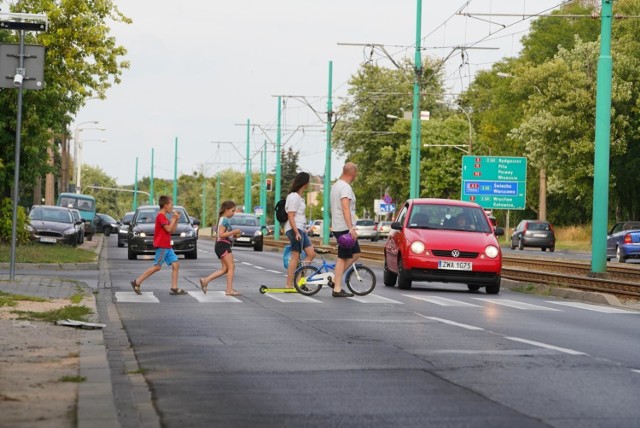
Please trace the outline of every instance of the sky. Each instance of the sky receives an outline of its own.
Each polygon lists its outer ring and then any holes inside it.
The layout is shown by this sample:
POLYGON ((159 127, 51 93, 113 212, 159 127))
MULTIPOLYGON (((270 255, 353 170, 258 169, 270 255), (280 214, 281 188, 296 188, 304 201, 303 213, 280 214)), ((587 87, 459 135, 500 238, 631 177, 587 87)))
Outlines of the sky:
MULTIPOLYGON (((394 67, 378 50, 370 57, 370 48, 343 44, 383 44, 393 59, 414 58, 417 0, 228 0, 196 1, 136 0, 116 2, 122 12, 133 20, 132 25, 112 24, 112 34, 128 51, 126 58, 132 65, 123 72, 121 83, 109 89, 105 100, 89 99, 78 114, 70 130, 86 128, 79 133, 83 145, 82 163, 100 167, 120 185, 131 185, 135 179, 136 157, 138 161, 138 179, 150 175, 152 149, 154 153, 154 178, 173 179, 175 146, 178 141, 177 175, 200 171, 211 178, 226 167, 244 171, 248 120, 252 171, 260 170, 260 150, 267 142, 267 171, 274 171, 278 95, 283 96, 282 135, 283 149, 300 150, 300 168, 318 176, 325 171, 326 124, 322 121, 326 117, 330 60, 332 64, 333 108, 337 109, 347 93, 349 79, 368 58, 386 67, 394 67), (83 123, 98 120, 99 126, 83 123)), ((504 57, 516 56, 521 49, 520 38, 527 33, 530 21, 524 14, 545 13, 562 4, 563 0, 458 0, 442 1, 422 0, 422 55, 440 59, 446 58, 445 86, 452 96, 467 88, 474 75, 504 57), (471 46, 464 58, 455 46, 471 46), (497 14, 522 14, 518 16, 501 16, 497 14), (472 16, 456 15, 457 10, 472 16)), ((344 158, 333 153, 331 179, 339 177, 344 158)))

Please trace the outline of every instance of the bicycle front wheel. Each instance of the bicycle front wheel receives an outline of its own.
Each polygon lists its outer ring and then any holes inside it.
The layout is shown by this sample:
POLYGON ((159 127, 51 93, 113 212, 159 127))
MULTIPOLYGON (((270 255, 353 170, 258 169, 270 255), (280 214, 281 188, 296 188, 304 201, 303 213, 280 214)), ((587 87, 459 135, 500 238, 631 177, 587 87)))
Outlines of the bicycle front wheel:
POLYGON ((346 285, 353 294, 363 296, 370 293, 374 290, 377 281, 375 273, 368 267, 357 263, 347 274, 346 279, 346 285))
POLYGON ((298 292, 298 293, 309 296, 316 294, 322 287, 322 281, 313 281, 314 275, 318 274, 319 269, 314 266, 310 265, 303 265, 295 271, 294 278, 294 286, 298 292))

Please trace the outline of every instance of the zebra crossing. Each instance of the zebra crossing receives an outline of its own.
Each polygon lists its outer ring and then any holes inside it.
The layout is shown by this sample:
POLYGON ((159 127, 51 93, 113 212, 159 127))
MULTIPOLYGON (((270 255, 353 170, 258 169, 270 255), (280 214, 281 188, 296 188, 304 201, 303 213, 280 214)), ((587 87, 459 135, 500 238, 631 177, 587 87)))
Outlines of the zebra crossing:
MULTIPOLYGON (((585 310, 606 314, 615 314, 640 315, 640 312, 621 308, 569 301, 543 301, 544 305, 533 304, 505 298, 472 297, 472 302, 437 296, 431 296, 419 294, 402 294, 403 301, 374 294, 363 296, 355 296, 348 299, 340 299, 359 304, 386 304, 401 305, 417 303, 442 307, 461 308, 477 308, 482 309, 492 305, 496 305, 522 311, 536 311, 559 312, 572 309, 585 310)), ((257 296, 251 294, 252 300, 258 296, 286 304, 328 304, 334 299, 327 299, 328 295, 322 293, 312 296, 306 296, 295 293, 272 293, 260 294, 256 291, 257 296)), ((190 298, 199 303, 244 303, 242 297, 228 296, 222 291, 210 291, 205 295, 199 290, 187 292, 189 297, 172 297, 172 299, 181 299, 190 298)), ((162 294, 162 291, 144 291, 139 296, 131 291, 115 291, 115 298, 118 303, 161 303, 155 293, 162 294)))

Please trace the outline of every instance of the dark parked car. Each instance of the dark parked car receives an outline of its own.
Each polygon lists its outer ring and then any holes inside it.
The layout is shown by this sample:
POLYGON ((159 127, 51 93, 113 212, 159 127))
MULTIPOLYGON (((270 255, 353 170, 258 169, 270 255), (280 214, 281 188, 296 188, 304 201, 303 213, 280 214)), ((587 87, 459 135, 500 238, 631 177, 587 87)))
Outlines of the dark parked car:
POLYGON ((255 251, 263 251, 263 235, 259 220, 257 216, 251 214, 237 213, 229 219, 229 221, 233 229, 240 229, 242 233, 240 236, 236 237, 234 245, 237 246, 252 246, 255 251))
POLYGON ((619 263, 625 263, 627 259, 631 258, 636 259, 640 258, 640 221, 628 221, 615 224, 612 228, 607 237, 607 262, 614 256, 619 263))
POLYGON ((384 247, 384 262, 383 279, 386 286, 394 286, 397 281, 399 289, 411 289, 413 281, 428 281, 465 283, 470 291, 477 291, 483 286, 488 294, 497 294, 500 290, 502 255, 496 236, 504 234, 503 228, 493 228, 481 206, 470 202, 442 199, 414 199, 406 201, 392 225, 392 229, 384 247))
POLYGON ((81 213, 76 209, 70 209, 73 217, 77 235, 77 244, 84 244, 85 226, 85 220, 81 218, 81 213))
POLYGON ((33 206, 29 214, 30 224, 26 226, 31 236, 31 240, 36 242, 57 244, 55 243, 66 244, 76 246, 78 243, 78 238, 77 227, 83 224, 82 221, 75 221, 72 213, 69 208, 53 206, 37 205, 33 206))
POLYGON ((546 221, 538 220, 522 220, 511 235, 511 242, 510 247, 513 251, 517 246, 521 251, 526 247, 532 247, 541 248, 542 251, 546 251, 547 247, 551 252, 555 252, 555 236, 552 224, 546 221))
POLYGON ((117 247, 123 247, 127 242, 127 238, 129 225, 135 213, 134 211, 125 213, 125 214, 120 222, 120 225, 118 229, 118 236, 117 247))
POLYGON ((105 236, 110 236, 111 233, 117 233, 119 226, 119 222, 112 217, 106 214, 97 213, 95 220, 96 233, 104 233, 105 236))
MULTIPOLYGON (((128 260, 135 260, 139 254, 155 254, 155 249, 153 246, 153 240, 155 229, 155 223, 156 217, 160 209, 158 205, 139 206, 129 225, 127 238, 128 252, 128 260)), ((197 235, 192 223, 184 207, 178 206, 174 206, 174 210, 180 215, 175 232, 172 233, 171 238, 172 248, 176 254, 184 254, 185 258, 190 259, 197 259, 197 235)))

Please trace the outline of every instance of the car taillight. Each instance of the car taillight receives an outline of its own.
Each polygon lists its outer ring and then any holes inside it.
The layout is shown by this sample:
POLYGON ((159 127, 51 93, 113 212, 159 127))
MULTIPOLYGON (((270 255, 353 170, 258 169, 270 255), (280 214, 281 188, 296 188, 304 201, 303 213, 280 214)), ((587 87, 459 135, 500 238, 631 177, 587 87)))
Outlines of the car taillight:
POLYGON ((624 243, 627 244, 631 244, 632 242, 632 238, 631 234, 626 234, 624 238, 624 243))
POLYGON ((549 227, 551 231, 554 231, 553 225, 550 223, 549 222, 549 227))

